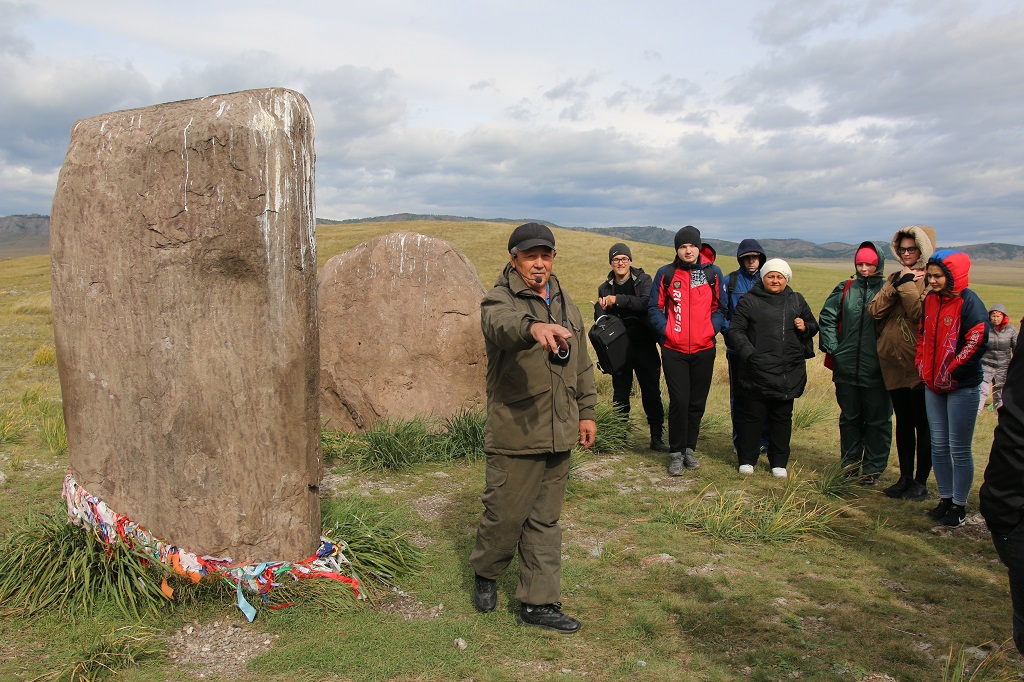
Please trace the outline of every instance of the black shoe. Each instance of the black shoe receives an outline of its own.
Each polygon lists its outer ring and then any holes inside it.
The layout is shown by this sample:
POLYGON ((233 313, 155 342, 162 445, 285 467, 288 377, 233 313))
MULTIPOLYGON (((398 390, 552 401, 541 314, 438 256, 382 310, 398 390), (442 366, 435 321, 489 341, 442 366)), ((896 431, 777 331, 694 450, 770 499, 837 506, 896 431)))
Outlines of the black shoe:
POLYGON ((964 525, 966 518, 966 510, 964 506, 955 504, 951 504, 946 512, 939 521, 943 525, 955 528, 964 525))
POLYGON ((669 452, 670 448, 663 440, 660 436, 652 436, 650 443, 650 450, 658 452, 669 452))
POLYGON ((496 581, 475 575, 474 580, 473 600, 476 608, 480 611, 486 613, 494 611, 497 604, 497 596, 496 581))
POLYGON ((930 498, 930 495, 925 484, 914 480, 903 494, 901 494, 899 498, 917 502, 921 502, 930 498))
POLYGON ((858 485, 863 486, 874 486, 878 479, 878 475, 866 474, 861 476, 857 482, 858 485))
POLYGON ((882 491, 885 496, 892 498, 899 498, 905 493, 914 481, 908 477, 900 477, 896 483, 888 487, 882 491))
POLYGON ((952 498, 940 498, 938 505, 933 509, 926 513, 933 520, 938 521, 943 518, 952 505, 952 498))
POLYGON ((533 606, 523 604, 517 618, 518 624, 540 627, 558 632, 562 634, 573 634, 581 628, 581 622, 563 613, 559 604, 552 604, 533 606))

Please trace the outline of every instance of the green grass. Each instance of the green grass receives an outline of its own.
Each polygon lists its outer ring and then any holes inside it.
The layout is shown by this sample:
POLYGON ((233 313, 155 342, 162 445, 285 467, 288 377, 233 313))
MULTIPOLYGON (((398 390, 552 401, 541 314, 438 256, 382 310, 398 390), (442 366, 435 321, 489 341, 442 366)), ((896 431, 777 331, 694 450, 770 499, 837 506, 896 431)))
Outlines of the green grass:
MULTIPOLYGON (((332 468, 323 501, 325 527, 349 536, 351 567, 365 582, 370 599, 356 602, 340 582, 314 581, 284 585, 271 593, 275 603, 295 601, 294 608, 271 610, 259 603, 256 622, 244 623, 224 582, 209 584, 210 594, 176 588, 176 603, 159 602, 158 614, 140 605, 142 622, 159 641, 190 623, 229 619, 252 631, 278 635, 272 647, 248 664, 243 680, 570 680, 922 680, 971 679, 982 662, 971 647, 1009 637, 1011 617, 1006 575, 982 526, 936 532, 924 513, 931 505, 888 499, 879 491, 895 479, 895 452, 882 482, 873 489, 844 489, 833 480, 839 455, 834 388, 819 356, 808 363, 808 390, 797 404, 819 404, 826 413, 793 432, 791 468, 797 480, 782 484, 765 472, 763 459, 754 475, 740 477, 731 445, 724 349, 721 345, 698 447, 702 467, 678 478, 665 475, 665 455, 649 451, 639 395, 635 395, 627 439, 573 471, 563 514, 562 602, 585 626, 574 637, 555 637, 515 625, 516 558, 499 581, 499 607, 493 614, 477 614, 469 600, 473 574, 467 563, 481 511, 484 463, 476 456, 482 424, 477 416, 463 414, 458 427, 431 421, 418 430, 445 436, 462 455, 412 461, 395 468, 359 467, 349 456, 359 437, 325 431, 321 443, 332 468), (824 514, 841 509, 840 515, 821 524, 824 514)), ((0 270, 0 406, 27 419, 18 443, 0 443, 0 533, 8 536, 54 510, 69 459, 43 435, 45 420, 61 413, 57 367, 32 361, 40 347, 53 345, 47 257, 7 259, 0 270)), ((99 636, 131 623, 109 599, 68 616, 52 606, 25 616, 25 605, 0 594, 0 679, 33 679, 94 658, 99 636)), ((380 234, 411 229, 446 239, 472 260, 482 281, 489 286, 505 260, 509 224, 432 222, 336 226, 318 229, 318 262, 380 234)), ((607 249, 616 240, 556 229, 559 251, 554 270, 584 313, 607 271, 607 249)), ((847 267, 812 267, 794 261, 795 284, 816 314, 832 286, 849 274, 847 267)), ((20 564, 12 583, 40 581, 54 562, 73 563, 57 539, 35 544, 34 563, 20 564)), ((974 445, 976 476, 968 506, 973 512, 995 425, 994 414, 979 416, 974 445)), ((184 678, 184 671, 159 655, 121 672, 122 680, 148 681, 184 678)), ((978 285, 983 302, 1002 302, 1016 321, 1024 310, 1024 286, 978 285)), ((1022 658, 1005 644, 979 679, 1021 679, 1022 658)), ((670 258, 670 248, 631 243, 635 262, 650 273, 670 258)), ((611 402, 611 381, 597 377, 601 403, 611 402)), ((611 437, 611 426, 599 419, 598 438, 611 437)), ((727 253, 719 261, 726 273, 734 267, 727 253)), ((5 546, 7 561, 25 552, 5 546)))
POLYGON ((117 678, 119 673, 163 656, 165 650, 158 637, 158 632, 149 627, 134 625, 120 627, 106 635, 95 639, 92 643, 75 654, 73 660, 53 671, 36 679, 40 682, 89 682, 117 678))

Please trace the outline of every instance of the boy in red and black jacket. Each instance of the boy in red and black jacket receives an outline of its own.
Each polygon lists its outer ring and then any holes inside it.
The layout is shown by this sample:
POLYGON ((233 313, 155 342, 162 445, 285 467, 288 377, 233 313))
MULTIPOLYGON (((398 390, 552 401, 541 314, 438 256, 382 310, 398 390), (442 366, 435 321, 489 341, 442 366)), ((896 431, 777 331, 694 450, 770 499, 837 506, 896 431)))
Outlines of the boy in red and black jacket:
POLYGON ((701 255, 701 239, 699 230, 691 225, 680 229, 675 236, 676 257, 673 262, 659 269, 654 279, 648 307, 649 319, 662 347, 662 362, 670 398, 668 421, 670 448, 668 474, 680 476, 685 468, 695 468, 700 465, 694 453, 712 379, 716 349, 715 338, 725 320, 720 309, 719 282, 711 266, 701 255))

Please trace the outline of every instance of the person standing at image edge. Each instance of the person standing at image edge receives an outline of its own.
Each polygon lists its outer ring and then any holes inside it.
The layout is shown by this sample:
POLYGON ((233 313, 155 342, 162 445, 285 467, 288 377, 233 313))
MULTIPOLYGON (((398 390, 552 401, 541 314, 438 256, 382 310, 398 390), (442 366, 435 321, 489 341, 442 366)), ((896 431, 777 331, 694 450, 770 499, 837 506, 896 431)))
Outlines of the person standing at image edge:
POLYGON ((721 328, 723 319, 719 306, 719 285, 710 265, 700 255, 701 236, 697 227, 685 226, 676 233, 674 240, 676 256, 673 262, 661 267, 655 276, 648 307, 649 322, 658 335, 662 348, 662 361, 670 399, 668 420, 670 447, 668 473, 673 476, 682 475, 684 468, 696 468, 700 465, 694 454, 713 374, 716 345, 715 337, 721 328))
POLYGON ((983 373, 984 373, 979 402, 979 414, 983 413, 987 398, 991 394, 993 411, 998 411, 1002 403, 1002 391, 1006 380, 1008 367, 1015 348, 1018 336, 1017 331, 1010 322, 1006 309, 1002 304, 994 304, 989 311, 989 334, 986 353, 982 356, 983 373))
POLYGON ((626 244, 616 243, 609 249, 609 262, 612 267, 607 279, 598 287, 598 299, 595 305, 595 320, 604 314, 613 315, 622 319, 629 339, 629 360, 625 368, 612 376, 613 402, 622 413, 629 415, 634 372, 640 389, 642 405, 649 425, 651 450, 665 452, 669 450, 663 439, 664 409, 660 392, 661 364, 656 337, 647 320, 647 308, 653 281, 641 268, 633 266, 631 250, 626 244))
POLYGON ((931 444, 923 383, 914 364, 923 299, 925 294, 925 265, 934 251, 936 236, 932 226, 912 225, 898 229, 889 244, 901 268, 889 277, 869 305, 869 311, 879 325, 877 352, 883 379, 892 403, 895 420, 895 438, 900 472, 899 479, 882 491, 886 496, 920 502, 929 498, 927 483, 932 467, 931 444))
POLYGON ((931 434, 933 469, 940 498, 938 505, 927 515, 946 526, 957 527, 965 522, 968 497, 973 482, 974 468, 972 445, 983 373, 980 360, 986 349, 988 333, 988 319, 986 307, 969 287, 970 259, 966 253, 950 250, 935 251, 927 264, 928 292, 924 300, 915 364, 926 387, 925 399, 931 434))
POLYGON ((832 356, 836 398, 841 411, 839 419, 841 464, 850 476, 858 476, 858 483, 867 487, 875 484, 887 466, 892 438, 892 405, 882 377, 877 351, 877 332, 875 320, 868 311, 868 305, 883 286, 884 255, 871 241, 861 243, 855 255, 855 273, 851 281, 840 282, 828 297, 819 315, 820 334, 819 349, 832 356))

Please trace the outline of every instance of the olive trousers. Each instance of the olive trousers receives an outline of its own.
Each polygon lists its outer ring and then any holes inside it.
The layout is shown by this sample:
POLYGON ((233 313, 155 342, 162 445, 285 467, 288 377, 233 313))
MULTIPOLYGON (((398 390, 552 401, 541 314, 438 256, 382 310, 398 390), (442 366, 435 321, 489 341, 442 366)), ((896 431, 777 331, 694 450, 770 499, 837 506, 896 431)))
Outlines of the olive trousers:
POLYGON ((560 602, 560 583, 562 534, 558 522, 562 509, 569 470, 570 452, 514 456, 486 454, 485 489, 481 497, 484 507, 477 533, 476 543, 469 560, 476 574, 487 579, 496 579, 502 574, 518 551, 519 563, 519 581, 515 596, 522 604, 541 605, 560 602))

